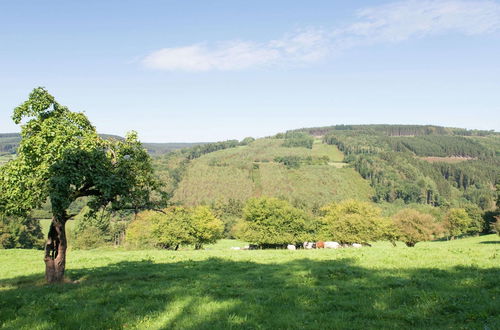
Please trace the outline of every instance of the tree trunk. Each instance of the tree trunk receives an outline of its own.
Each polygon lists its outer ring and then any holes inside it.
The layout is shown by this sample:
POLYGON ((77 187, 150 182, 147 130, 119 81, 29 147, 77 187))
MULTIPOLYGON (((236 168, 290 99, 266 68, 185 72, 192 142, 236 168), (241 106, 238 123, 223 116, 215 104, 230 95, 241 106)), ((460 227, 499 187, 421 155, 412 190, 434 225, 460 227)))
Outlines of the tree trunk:
POLYGON ((45 277, 47 282, 50 283, 62 282, 64 278, 67 243, 65 229, 66 220, 60 220, 55 217, 53 217, 50 227, 47 240, 45 247, 45 256, 44 260, 46 265, 45 277))

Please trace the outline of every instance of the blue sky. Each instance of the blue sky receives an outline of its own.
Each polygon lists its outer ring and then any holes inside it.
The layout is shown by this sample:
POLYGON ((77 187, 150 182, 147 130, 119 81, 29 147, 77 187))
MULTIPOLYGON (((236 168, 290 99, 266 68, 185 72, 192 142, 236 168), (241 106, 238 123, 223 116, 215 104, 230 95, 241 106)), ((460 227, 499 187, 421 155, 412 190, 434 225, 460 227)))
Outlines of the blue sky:
POLYGON ((130 130, 137 130, 142 140, 147 142, 212 141, 252 136, 259 137, 294 128, 340 124, 382 123, 431 124, 459 127, 500 130, 500 1, 479 0, 405 1, 153 1, 19 1, 0 1, 0 132, 20 131, 10 118, 13 108, 24 101, 33 87, 44 86, 63 104, 75 111, 84 111, 100 132, 123 135, 130 130))

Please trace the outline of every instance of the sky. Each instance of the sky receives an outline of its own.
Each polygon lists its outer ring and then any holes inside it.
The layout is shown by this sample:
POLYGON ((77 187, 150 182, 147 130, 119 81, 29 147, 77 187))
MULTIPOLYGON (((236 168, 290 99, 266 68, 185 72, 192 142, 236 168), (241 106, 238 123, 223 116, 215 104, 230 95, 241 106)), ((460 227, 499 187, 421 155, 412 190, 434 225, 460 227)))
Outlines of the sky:
POLYGON ((292 1, 288 0, 167 1, 138 0, 34 1, 0 1, 0 132, 17 132, 21 129, 11 121, 12 110, 26 99, 33 88, 43 86, 62 104, 74 111, 84 111, 100 133, 123 135, 135 129, 143 142, 197 142, 269 136, 289 129, 340 124, 428 124, 500 131, 500 1, 486 0, 353 1, 337 0, 292 1))

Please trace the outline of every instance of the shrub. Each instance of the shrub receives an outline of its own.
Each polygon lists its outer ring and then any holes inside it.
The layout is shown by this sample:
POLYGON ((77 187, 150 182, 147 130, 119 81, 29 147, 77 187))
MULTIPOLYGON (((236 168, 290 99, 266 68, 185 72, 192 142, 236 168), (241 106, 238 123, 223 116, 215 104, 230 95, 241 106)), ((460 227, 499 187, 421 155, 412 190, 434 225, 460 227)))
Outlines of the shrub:
POLYGON ((101 231, 97 228, 92 226, 88 226, 78 232, 73 241, 73 246, 78 249, 92 249, 100 247, 106 244, 106 242, 103 236, 101 231))
POLYGON ((238 221, 241 220, 243 207, 243 203, 241 200, 235 199, 230 198, 227 202, 220 200, 215 201, 211 203, 211 210, 213 211, 216 218, 221 219, 224 224, 224 228, 223 237, 232 239, 235 238, 234 233, 235 235, 234 228, 238 221))
POLYGON ((42 248, 43 244, 43 236, 40 225, 38 220, 30 217, 21 218, 15 217, 8 217, 0 214, 0 248, 23 248, 27 249, 38 248, 42 248))
POLYGON ((284 147, 303 147, 307 148, 312 149, 313 144, 314 142, 314 138, 308 134, 303 132, 287 132, 285 135, 285 140, 283 144, 284 147))
POLYGON ((248 137, 244 138, 241 142, 240 140, 240 145, 244 146, 249 144, 253 142, 254 140, 255 142, 255 138, 251 137, 248 137))
POLYGON ((490 226, 492 231, 500 236, 500 216, 495 217, 496 220, 493 222, 492 222, 490 226))
POLYGON ((288 244, 298 244, 312 239, 314 232, 314 224, 311 218, 303 211, 292 206, 289 202, 275 198, 265 197, 253 198, 248 200, 243 210, 243 221, 239 224, 238 237, 244 240, 264 246, 276 246, 288 244))
POLYGON ((127 243, 134 246, 139 248, 152 247, 154 246, 154 242, 152 236, 153 219, 157 214, 157 212, 151 211, 144 211, 139 213, 136 217, 128 226, 126 232, 125 239, 127 243))
POLYGON ((404 209, 396 214, 392 218, 397 229, 398 239, 404 242, 408 247, 412 247, 418 242, 431 240, 437 231, 437 228, 435 224, 435 220, 431 215, 423 213, 413 209, 404 209))
POLYGON ((222 221, 216 218, 208 207, 200 206, 192 209, 181 207, 172 207, 165 209, 161 212, 149 211, 140 212, 133 222, 129 224, 126 234, 126 242, 134 246, 142 248, 147 247, 157 247, 167 249, 173 249, 177 250, 181 245, 189 245, 194 244, 195 248, 199 249, 205 244, 213 243, 222 236, 224 225, 222 221))
POLYGON ((155 245, 165 249, 178 249, 180 245, 188 245, 194 243, 193 237, 190 234, 191 224, 191 216, 189 210, 183 207, 172 207, 164 210, 165 213, 161 213, 157 212, 152 218, 153 222, 152 229, 152 237, 155 245))
POLYGON ((366 243, 382 239, 391 239, 393 236, 393 230, 390 220, 381 216, 381 209, 369 203, 352 200, 348 200, 338 203, 333 203, 324 207, 322 210, 323 215, 320 219, 321 227, 321 238, 325 240, 333 240, 344 244, 359 243, 366 243))
POLYGON ((209 244, 214 243, 221 238, 224 230, 224 225, 222 221, 215 217, 209 207, 203 206, 198 206, 192 210, 191 215, 190 228, 190 234, 195 245, 195 249, 201 249, 204 244, 209 244))
POLYGON ((280 157, 275 157, 274 160, 276 162, 284 164, 288 169, 293 168, 299 168, 301 164, 302 160, 302 158, 298 156, 278 156, 280 157))
POLYGON ((113 212, 106 210, 101 210, 98 212, 91 212, 88 207, 84 207, 78 215, 74 219, 76 223, 74 233, 74 239, 78 241, 74 243, 74 247, 84 249, 93 248, 107 244, 113 244, 118 245, 123 243, 126 228, 128 224, 132 219, 133 215, 132 211, 117 211, 113 212), (90 235, 95 235, 95 238, 90 237, 90 235))
POLYGON ((469 234, 477 234, 483 232, 487 232, 488 230, 487 225, 484 218, 483 219, 484 214, 482 210, 477 205, 473 204, 466 204, 464 208, 466 211, 470 219, 470 223, 468 227, 466 232, 469 234))
POLYGON ((449 235, 453 238, 462 234, 466 233, 469 229, 472 223, 472 220, 465 209, 461 208, 451 208, 447 213, 445 217, 445 227, 447 230, 449 235))

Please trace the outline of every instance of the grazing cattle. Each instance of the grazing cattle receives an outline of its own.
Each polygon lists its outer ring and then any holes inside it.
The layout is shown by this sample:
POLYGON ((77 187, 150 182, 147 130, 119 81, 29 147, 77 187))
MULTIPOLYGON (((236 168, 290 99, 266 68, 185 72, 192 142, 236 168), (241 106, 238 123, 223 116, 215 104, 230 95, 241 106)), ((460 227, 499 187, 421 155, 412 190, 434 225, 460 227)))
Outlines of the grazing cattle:
POLYGON ((231 250, 239 250, 242 248, 238 247, 231 247, 231 250))
POLYGON ((362 246, 362 245, 358 243, 354 243, 353 242, 352 247, 357 248, 361 248, 362 246))
POLYGON ((329 241, 325 242, 324 243, 324 248, 335 249, 340 248, 341 246, 338 242, 334 242, 329 241))
POLYGON ((318 241, 320 242, 316 242, 316 248, 324 248, 325 246, 323 241, 318 241))
POLYGON ((303 245, 304 248, 307 249, 312 249, 316 247, 316 244, 312 242, 304 242, 303 245))
POLYGON ((296 246, 291 244, 288 244, 287 247, 288 250, 296 250, 296 246))

